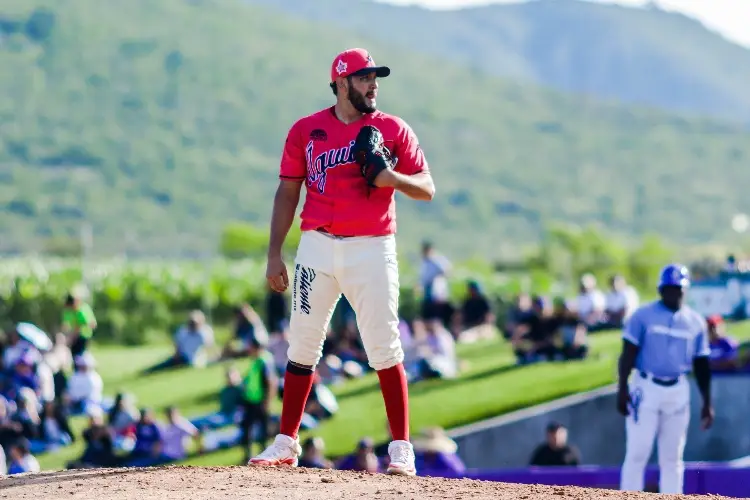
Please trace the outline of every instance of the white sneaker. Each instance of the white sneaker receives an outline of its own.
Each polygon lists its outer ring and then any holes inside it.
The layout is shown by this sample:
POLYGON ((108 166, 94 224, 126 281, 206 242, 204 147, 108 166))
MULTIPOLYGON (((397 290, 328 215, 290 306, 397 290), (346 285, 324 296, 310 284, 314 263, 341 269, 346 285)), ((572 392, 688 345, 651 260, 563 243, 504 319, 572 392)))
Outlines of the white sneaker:
POLYGON ((260 466, 283 466, 283 465, 295 467, 298 465, 298 457, 302 454, 302 450, 298 440, 282 434, 278 434, 273 443, 260 454, 249 461, 247 465, 260 466))
POLYGON ((416 475, 414 448, 410 442, 401 440, 397 440, 390 443, 388 449, 388 453, 390 458, 390 462, 387 469, 387 474, 411 476, 416 475))

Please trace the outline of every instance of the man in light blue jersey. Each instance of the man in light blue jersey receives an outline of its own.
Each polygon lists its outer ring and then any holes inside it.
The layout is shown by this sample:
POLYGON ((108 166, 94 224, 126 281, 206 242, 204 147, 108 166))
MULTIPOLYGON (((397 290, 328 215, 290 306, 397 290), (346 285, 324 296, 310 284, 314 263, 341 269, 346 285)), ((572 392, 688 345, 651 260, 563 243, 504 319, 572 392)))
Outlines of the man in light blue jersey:
POLYGON ((620 490, 643 491, 645 468, 652 452, 654 441, 658 440, 658 461, 660 470, 659 493, 683 493, 684 464, 683 457, 690 415, 690 391, 687 374, 693 370, 703 401, 701 416, 703 429, 708 429, 713 423, 714 414, 711 402, 711 374, 709 362, 710 352, 706 320, 697 312, 683 303, 685 292, 690 284, 689 270, 680 264, 670 264, 661 271, 658 286, 660 299, 637 309, 626 323, 623 334, 623 347, 619 362, 619 386, 617 402, 618 411, 626 417, 626 451, 621 473, 620 490))

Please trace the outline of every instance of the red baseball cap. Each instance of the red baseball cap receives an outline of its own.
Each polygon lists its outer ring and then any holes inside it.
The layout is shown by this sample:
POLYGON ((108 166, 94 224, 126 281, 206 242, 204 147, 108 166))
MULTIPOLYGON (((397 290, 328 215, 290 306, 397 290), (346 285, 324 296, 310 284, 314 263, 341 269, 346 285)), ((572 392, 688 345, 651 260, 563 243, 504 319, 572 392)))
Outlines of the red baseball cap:
POLYGON ((707 324, 710 326, 717 326, 723 323, 723 319, 721 315, 712 315, 707 318, 707 324))
POLYGON ((376 66, 374 60, 366 49, 358 48, 353 48, 345 51, 337 55, 332 64, 331 69, 331 82, 335 81, 337 77, 346 77, 357 74, 364 74, 375 71, 377 77, 381 78, 389 76, 391 71, 389 67, 385 66, 376 66))

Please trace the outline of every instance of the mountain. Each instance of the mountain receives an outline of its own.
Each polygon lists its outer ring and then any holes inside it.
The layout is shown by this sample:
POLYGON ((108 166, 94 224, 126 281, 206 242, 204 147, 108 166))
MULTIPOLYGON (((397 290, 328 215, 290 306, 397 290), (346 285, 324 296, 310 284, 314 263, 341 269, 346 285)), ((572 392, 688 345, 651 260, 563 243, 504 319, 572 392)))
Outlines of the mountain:
POLYGON ((750 183, 750 133, 738 125, 591 100, 511 82, 438 58, 365 37, 364 31, 332 29, 327 21, 306 21, 272 9, 225 0, 4 0, 0 9, 0 215, 0 252, 44 250, 53 240, 75 237, 85 221, 92 223, 97 250, 169 255, 215 253, 223 226, 235 219, 265 226, 269 220, 280 155, 287 129, 297 118, 333 103, 327 83, 332 57, 345 47, 368 46, 378 62, 390 64, 394 74, 381 82, 379 104, 383 110, 402 116, 417 132, 436 178, 437 196, 430 204, 399 198, 399 242, 404 251, 414 249, 422 238, 432 238, 456 256, 505 255, 541 237, 545 224, 555 221, 601 225, 625 238, 654 230, 677 242, 688 244, 729 236, 729 216, 750 209, 746 188, 750 183))
POLYGON ((256 4, 264 4, 303 19, 312 19, 365 33, 408 48, 469 65, 495 75, 548 86, 560 90, 676 110, 710 114, 750 122, 750 94, 746 90, 750 77, 750 50, 732 43, 690 17, 654 8, 633 8, 574 0, 537 0, 521 3, 468 8, 455 11, 432 11, 416 7, 401 7, 361 0, 244 0, 256 4))

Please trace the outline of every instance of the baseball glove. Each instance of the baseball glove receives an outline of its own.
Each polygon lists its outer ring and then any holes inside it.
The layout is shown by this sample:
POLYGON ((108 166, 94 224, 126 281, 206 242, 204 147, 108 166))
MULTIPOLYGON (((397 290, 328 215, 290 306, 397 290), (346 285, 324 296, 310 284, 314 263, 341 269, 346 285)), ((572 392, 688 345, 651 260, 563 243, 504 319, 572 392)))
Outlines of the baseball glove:
POLYGON ((375 126, 367 125, 361 128, 356 138, 352 151, 355 161, 359 164, 362 175, 370 187, 375 187, 374 181, 378 174, 384 170, 394 168, 394 162, 389 152, 384 146, 384 140, 381 132, 375 126))

